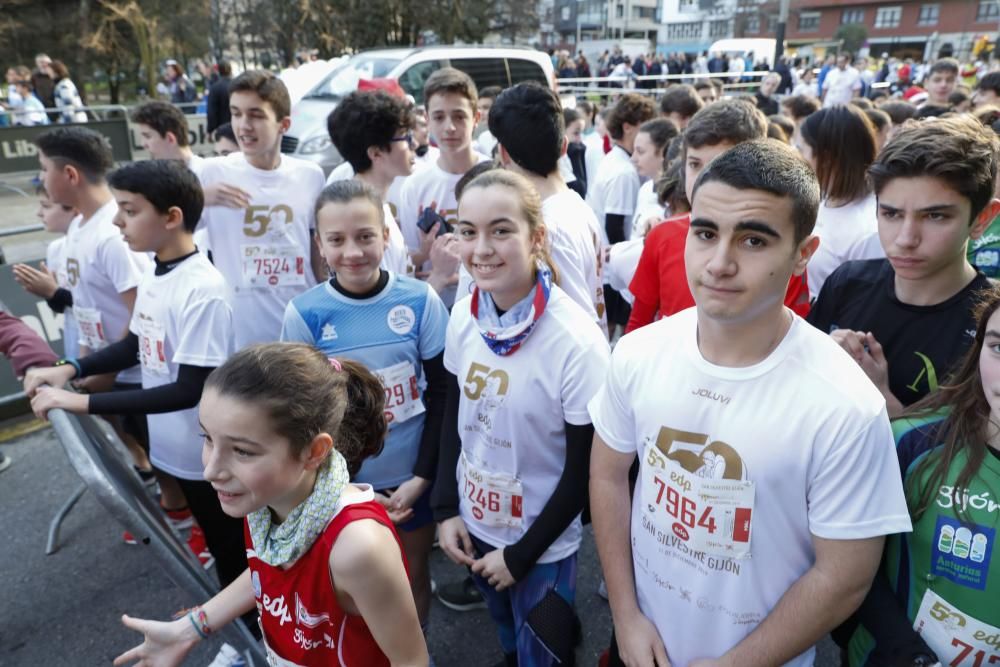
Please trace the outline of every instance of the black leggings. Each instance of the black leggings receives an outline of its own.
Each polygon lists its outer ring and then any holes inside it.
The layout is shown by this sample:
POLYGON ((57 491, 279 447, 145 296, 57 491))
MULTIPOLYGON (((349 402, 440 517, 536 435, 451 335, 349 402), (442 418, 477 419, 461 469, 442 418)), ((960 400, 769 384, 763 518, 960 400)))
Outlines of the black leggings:
MULTIPOLYGON (((194 517, 204 534, 207 545, 215 560, 215 566, 221 587, 224 588, 237 578, 248 568, 244 535, 244 520, 228 516, 222 509, 216 492, 208 482, 178 479, 179 483, 194 517)), ((242 617, 249 630, 259 639, 260 631, 255 609, 242 617)))

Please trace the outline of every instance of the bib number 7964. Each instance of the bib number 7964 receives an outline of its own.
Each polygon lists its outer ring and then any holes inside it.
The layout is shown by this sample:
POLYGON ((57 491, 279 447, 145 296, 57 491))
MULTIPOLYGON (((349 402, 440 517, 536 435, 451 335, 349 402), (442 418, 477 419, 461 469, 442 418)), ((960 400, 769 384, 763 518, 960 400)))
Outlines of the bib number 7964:
POLYGON ((653 475, 653 481, 657 487, 656 503, 664 508, 669 515, 678 520, 684 525, 692 529, 697 526, 705 528, 710 535, 716 532, 716 523, 712 514, 713 506, 705 506, 701 512, 700 517, 695 521, 698 508, 697 503, 689 497, 683 495, 673 486, 668 485, 659 475, 653 475))
POLYGON ((716 441, 706 446, 709 436, 664 427, 659 433, 655 443, 648 441, 641 468, 642 495, 646 516, 666 534, 672 534, 691 550, 732 558, 750 557, 751 526, 755 491, 754 482, 739 479, 743 472, 743 463, 736 450, 724 442, 716 441), (688 444, 687 448, 675 447, 675 443, 688 444))

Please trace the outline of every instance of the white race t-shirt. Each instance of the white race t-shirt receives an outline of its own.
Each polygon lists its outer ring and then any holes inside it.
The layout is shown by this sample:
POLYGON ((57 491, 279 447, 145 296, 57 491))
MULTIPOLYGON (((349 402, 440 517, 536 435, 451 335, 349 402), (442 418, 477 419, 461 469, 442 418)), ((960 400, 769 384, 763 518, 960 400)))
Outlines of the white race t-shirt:
POLYGON ((630 160, 629 154, 620 145, 615 145, 602 161, 596 177, 588 185, 587 203, 591 206, 600 224, 603 245, 608 245, 608 240, 605 227, 605 215, 623 215, 625 219, 625 234, 627 239, 631 232, 631 220, 633 215, 640 186, 640 180, 637 172, 630 160))
POLYGON ((593 211, 574 190, 567 190, 543 200, 542 213, 550 240, 550 252, 560 274, 560 286, 571 298, 588 312, 603 331, 607 330, 601 266, 602 262, 603 246, 601 239, 601 227, 593 211))
MULTIPOLYGON (((421 210, 435 202, 438 211, 450 225, 454 225, 457 220, 457 199, 455 195, 455 186, 464 174, 455 174, 444 171, 437 162, 417 170, 405 180, 400 191, 399 207, 396 218, 408 248, 412 251, 420 250, 420 245, 417 224, 421 210)), ((477 154, 479 162, 488 161, 486 156, 477 154)))
MULTIPOLYGON (((612 450, 639 455, 640 471, 632 507, 631 538, 636 590, 640 609, 657 627, 672 664, 686 665, 697 658, 717 658, 741 641, 772 611, 783 594, 815 563, 812 535, 831 540, 854 540, 911 530, 884 399, 863 372, 833 340, 796 316, 780 345, 764 360, 750 367, 721 367, 704 360, 697 345, 697 308, 691 308, 622 337, 615 348, 607 382, 588 407, 597 433, 612 450)), ((813 665, 812 649, 788 663, 799 666, 813 665)))
POLYGON ((413 275, 413 269, 405 241, 388 202, 383 204, 385 224, 389 231, 388 245, 384 251, 381 268, 400 275, 413 275))
POLYGON ((186 163, 187 168, 192 172, 200 179, 201 172, 206 162, 206 158, 193 154, 186 163))
POLYGON ((877 232, 877 208, 875 194, 870 194, 864 198, 841 207, 830 207, 824 201, 819 208, 814 233, 820 237, 820 246, 809 261, 807 268, 808 285, 811 298, 815 299, 828 276, 846 261, 863 258, 853 255, 859 241, 877 232))
MULTIPOLYGON (((211 368, 223 364, 233 351, 233 313, 226 300, 227 288, 224 278, 201 251, 163 275, 157 276, 153 267, 148 268, 140 283, 130 329, 139 339, 139 353, 143 388, 148 389, 176 382, 180 364, 211 368)), ((150 438, 150 459, 156 467, 182 479, 203 480, 202 449, 197 407, 174 412, 147 415, 150 438)))
MULTIPOLYGON (((151 263, 146 255, 130 251, 119 230, 113 223, 117 210, 117 203, 112 198, 85 222, 80 215, 71 224, 66 236, 65 249, 67 279, 73 298, 73 307, 79 330, 79 345, 94 352, 124 337, 128 329, 130 313, 120 294, 138 285, 144 271, 151 263)), ((117 380, 123 383, 140 383, 141 375, 137 366, 118 373, 117 380)))
POLYGON ((639 187, 632 223, 631 239, 637 238, 645 235, 646 229, 645 223, 650 218, 664 219, 665 213, 665 208, 659 201, 658 194, 654 191, 655 179, 649 179, 639 187))
MULTIPOLYGON (((488 348, 470 311, 471 296, 455 304, 447 331, 443 366, 457 376, 462 386, 457 422, 463 449, 456 470, 460 500, 460 514, 471 534, 498 548, 516 543, 536 519, 556 488, 566 462, 565 423, 584 425, 590 423, 587 406, 605 378, 609 349, 607 339, 588 314, 554 285, 545 312, 519 350, 507 356, 499 356, 488 348)), ((579 516, 536 562, 549 564, 577 552, 583 534, 579 516)))
POLYGON ((498 142, 495 136, 486 128, 475 140, 476 147, 479 152, 487 156, 491 156, 498 142))
POLYGON ((836 105, 849 103, 853 97, 853 91, 861 90, 862 84, 860 74, 854 67, 849 66, 844 70, 835 67, 828 72, 823 83, 823 90, 827 92, 823 102, 824 107, 831 107, 836 105))
MULTIPOLYGON (((55 275, 57 287, 69 290, 70 286, 66 269, 65 244, 67 239, 63 237, 50 242, 46 251, 46 268, 55 275)), ((76 322, 73 314, 72 307, 66 307, 63 313, 63 348, 65 357, 73 357, 78 353, 79 345, 79 336, 76 322)))
POLYGON ((415 168, 419 167, 422 168, 436 163, 440 155, 440 149, 435 146, 428 146, 426 151, 423 156, 417 155, 416 160, 415 168))
POLYGON ((614 244, 610 248, 608 254, 603 276, 604 282, 619 293, 630 305, 634 303, 634 296, 628 289, 637 270, 644 246, 644 238, 635 237, 630 240, 614 244))
POLYGON ((854 241, 846 251, 846 255, 849 259, 853 260, 876 259, 885 257, 885 251, 882 245, 877 230, 854 241))
POLYGON ((337 181, 348 180, 354 177, 355 173, 353 167, 349 162, 345 160, 331 171, 325 182, 327 186, 337 181))
POLYGON ((603 138, 595 130, 583 136, 583 142, 586 147, 584 156, 586 168, 587 184, 587 191, 589 196, 591 184, 596 180, 599 169, 605 155, 604 151, 603 138))
POLYGON ((234 153, 222 158, 209 161, 203 166, 201 180, 204 185, 219 182, 236 184, 251 194, 250 206, 242 210, 218 206, 204 208, 201 224, 207 231, 215 265, 223 275, 230 290, 229 302, 233 308, 236 350, 254 343, 277 341, 280 336, 285 307, 292 298, 317 283, 311 266, 312 232, 314 225, 314 205, 324 185, 323 171, 313 163, 282 155, 279 167, 273 170, 261 170, 249 164, 242 153, 234 153))
MULTIPOLYGON (((443 170, 438 164, 434 163, 416 171, 406 179, 400 192, 400 199, 397 220, 409 251, 416 251, 420 249, 420 240, 417 223, 422 209, 435 203, 438 211, 450 225, 454 226, 457 222, 457 199, 455 195, 455 186, 464 174, 454 174, 443 170)), ((459 290, 471 280, 463 266, 459 266, 459 288, 445 288, 440 295, 446 306, 451 307, 456 300, 469 292, 459 290)), ((478 154, 479 162, 487 161, 488 157, 478 154)), ((429 269, 429 262, 422 268, 429 269)))

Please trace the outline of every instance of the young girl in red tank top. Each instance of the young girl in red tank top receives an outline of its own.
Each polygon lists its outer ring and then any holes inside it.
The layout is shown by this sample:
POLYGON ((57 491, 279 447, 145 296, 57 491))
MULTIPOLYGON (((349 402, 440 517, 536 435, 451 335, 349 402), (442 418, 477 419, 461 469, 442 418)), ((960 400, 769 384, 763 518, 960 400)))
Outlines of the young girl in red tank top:
POLYGON ((358 363, 329 359, 310 345, 274 342, 243 349, 210 375, 200 404, 200 422, 205 434, 203 453, 206 480, 213 483, 225 513, 244 518, 249 569, 208 602, 171 623, 122 617, 125 625, 144 634, 144 643, 120 655, 113 664, 178 665, 198 641, 256 606, 270 662, 281 667, 427 665, 429 659, 408 580, 405 560, 393 524, 369 487, 348 483, 364 459, 379 453, 385 435, 384 392, 379 380, 358 363))

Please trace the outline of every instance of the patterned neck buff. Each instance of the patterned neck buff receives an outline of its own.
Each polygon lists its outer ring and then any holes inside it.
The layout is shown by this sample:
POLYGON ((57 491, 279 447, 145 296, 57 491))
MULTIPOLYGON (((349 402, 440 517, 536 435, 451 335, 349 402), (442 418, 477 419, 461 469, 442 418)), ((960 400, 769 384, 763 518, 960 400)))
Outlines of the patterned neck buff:
POLYGON ((275 567, 294 562, 306 552, 325 528, 333 516, 341 496, 349 481, 346 459, 338 452, 333 449, 328 459, 319 469, 313 491, 307 499, 296 507, 281 524, 274 524, 271 509, 266 506, 248 515, 247 519, 253 546, 258 558, 264 562, 275 567))
POLYGON ((473 292, 471 303, 471 312, 478 325, 483 340, 492 351, 499 356, 506 356, 516 352, 533 330, 546 308, 550 295, 552 283, 551 269, 543 263, 538 263, 535 288, 523 299, 502 315, 498 314, 496 306, 489 292, 482 292, 476 287, 473 292))

